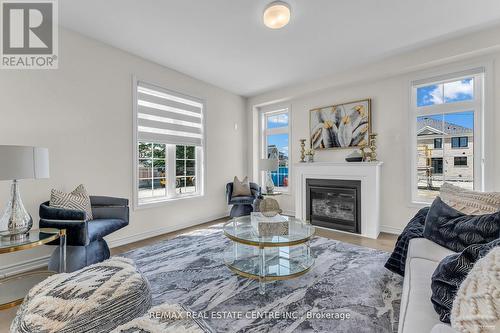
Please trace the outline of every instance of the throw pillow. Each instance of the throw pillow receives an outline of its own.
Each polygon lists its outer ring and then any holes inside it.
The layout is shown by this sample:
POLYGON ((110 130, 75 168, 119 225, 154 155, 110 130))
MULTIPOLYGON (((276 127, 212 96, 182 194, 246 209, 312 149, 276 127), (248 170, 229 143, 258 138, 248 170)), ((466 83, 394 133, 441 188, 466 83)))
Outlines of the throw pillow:
POLYGON ((497 246, 476 263, 460 287, 453 303, 451 318, 451 324, 454 329, 464 333, 475 333, 498 332, 496 330, 500 324, 500 247, 497 246))
POLYGON ((233 182, 233 187, 232 196, 250 196, 252 195, 249 182, 247 177, 245 177, 241 182, 235 175, 233 182))
POLYGON ((444 202, 451 207, 467 215, 479 215, 493 213, 500 211, 500 192, 481 192, 469 190, 447 183, 444 183, 440 189, 440 196, 443 201, 444 202))
POLYGON ((31 289, 21 305, 11 326, 11 332, 20 333, 38 332, 79 333, 86 333, 109 332, 118 326, 142 315, 151 307, 152 300, 149 283, 136 268, 132 260, 118 257, 114 258, 89 266, 75 272, 56 274, 51 276, 31 289))
POLYGON ((81 184, 73 191, 69 193, 66 193, 58 190, 52 189, 51 194, 49 205, 56 208, 60 208, 67 209, 84 211, 86 214, 86 221, 93 219, 92 212, 91 203, 90 198, 83 184, 81 184))
POLYGON ((468 245, 490 242, 500 237, 500 211, 492 214, 476 215, 466 215, 456 210, 445 203, 438 196, 432 204, 426 217, 424 229, 424 237, 440 245, 457 252, 462 252, 468 245))
POLYGON ((492 249, 500 245, 500 239, 498 239, 486 244, 478 244, 470 245, 460 253, 455 254, 445 257, 440 263, 434 272, 432 277, 431 288, 432 292, 431 301, 436 311, 439 315, 442 322, 450 323, 450 314, 455 296, 461 284, 466 278, 468 273, 479 259, 483 257, 492 249))

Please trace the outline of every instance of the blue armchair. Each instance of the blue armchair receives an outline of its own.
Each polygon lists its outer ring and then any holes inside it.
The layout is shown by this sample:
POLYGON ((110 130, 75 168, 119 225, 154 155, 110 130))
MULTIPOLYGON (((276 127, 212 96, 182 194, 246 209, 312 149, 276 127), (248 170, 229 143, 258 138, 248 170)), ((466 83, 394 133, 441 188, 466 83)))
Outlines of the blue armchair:
POLYGON ((254 200, 261 197, 261 188, 258 184, 250 182, 249 184, 252 195, 250 196, 232 196, 233 188, 233 183, 231 182, 226 185, 226 194, 228 205, 233 205, 230 212, 230 217, 237 217, 241 216, 248 215, 253 211, 253 206, 254 200))
MULTIPOLYGON (((110 257, 109 247, 103 237, 128 225, 129 221, 129 214, 128 199, 117 198, 101 196, 90 196, 93 220, 85 221, 86 212, 82 211, 51 207, 48 202, 41 203, 39 211, 41 228, 49 228, 66 229, 66 240, 67 244, 66 253, 66 264, 67 272, 71 272, 92 264, 106 260, 110 257)), ((49 270, 58 271, 59 267, 59 247, 53 253, 49 263, 49 270)), ((55 245, 59 245, 56 241, 55 245)))

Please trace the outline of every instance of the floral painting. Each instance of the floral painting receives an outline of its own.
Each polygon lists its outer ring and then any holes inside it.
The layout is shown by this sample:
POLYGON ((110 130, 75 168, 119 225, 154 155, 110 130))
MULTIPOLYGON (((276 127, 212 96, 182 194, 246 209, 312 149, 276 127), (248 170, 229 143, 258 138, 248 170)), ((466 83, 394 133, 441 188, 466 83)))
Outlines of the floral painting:
POLYGON ((371 130, 371 120, 370 99, 324 107, 310 111, 310 140, 312 148, 317 149, 346 148, 354 148, 363 146, 368 144, 368 137, 371 130))

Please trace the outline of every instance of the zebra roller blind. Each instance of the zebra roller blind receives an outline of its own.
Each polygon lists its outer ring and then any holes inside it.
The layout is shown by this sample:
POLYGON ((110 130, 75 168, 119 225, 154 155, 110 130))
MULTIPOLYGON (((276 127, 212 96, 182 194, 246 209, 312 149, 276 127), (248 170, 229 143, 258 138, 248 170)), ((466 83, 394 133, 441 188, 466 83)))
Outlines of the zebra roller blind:
POLYGON ((161 88, 157 86, 138 81, 137 86, 137 140, 139 141, 169 144, 203 146, 203 103, 195 98, 184 96, 161 88))

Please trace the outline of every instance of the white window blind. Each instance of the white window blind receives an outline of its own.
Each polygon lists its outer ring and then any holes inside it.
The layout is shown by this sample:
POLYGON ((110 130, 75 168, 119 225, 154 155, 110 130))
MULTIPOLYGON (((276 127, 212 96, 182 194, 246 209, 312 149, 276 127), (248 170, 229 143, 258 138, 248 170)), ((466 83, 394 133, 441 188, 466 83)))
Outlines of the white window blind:
POLYGON ((137 86, 137 138, 139 141, 181 145, 190 145, 199 147, 203 145, 203 103, 195 98, 180 95, 153 85, 138 81, 137 86))

